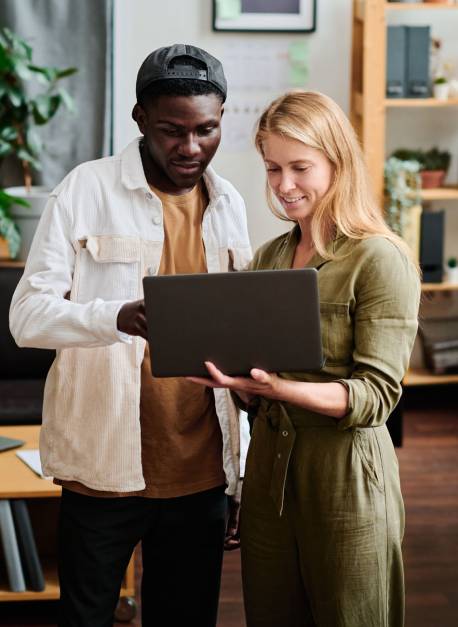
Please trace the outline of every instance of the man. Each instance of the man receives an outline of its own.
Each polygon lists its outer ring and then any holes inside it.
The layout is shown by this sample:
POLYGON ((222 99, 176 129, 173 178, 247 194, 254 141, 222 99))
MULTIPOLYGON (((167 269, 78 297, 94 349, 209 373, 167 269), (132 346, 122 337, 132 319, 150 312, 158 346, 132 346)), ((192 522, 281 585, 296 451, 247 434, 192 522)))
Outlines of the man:
POLYGON ((232 185, 207 168, 219 145, 226 82, 220 61, 194 46, 176 45, 151 52, 140 68, 136 83, 137 101, 132 114, 142 135, 119 155, 79 165, 53 192, 37 231, 23 276, 11 305, 11 331, 19 345, 58 350, 46 383, 40 448, 44 472, 63 486, 59 541, 62 626, 105 627, 112 624, 121 581, 135 544, 141 539, 143 560, 142 609, 143 626, 215 625, 224 541, 228 549, 237 545, 237 506, 239 491, 239 417, 227 391, 210 391, 183 379, 152 379, 142 296, 142 277, 146 274, 211 272, 243 268, 251 256, 243 201, 232 185), (232 510, 227 527, 228 494, 232 499, 232 510))

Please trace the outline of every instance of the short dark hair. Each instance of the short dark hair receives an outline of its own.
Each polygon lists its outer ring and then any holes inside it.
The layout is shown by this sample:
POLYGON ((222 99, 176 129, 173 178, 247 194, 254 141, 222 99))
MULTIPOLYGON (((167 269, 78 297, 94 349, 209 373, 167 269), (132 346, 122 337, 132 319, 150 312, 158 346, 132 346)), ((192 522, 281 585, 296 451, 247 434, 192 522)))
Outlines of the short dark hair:
POLYGON ((162 79, 154 82, 141 93, 138 98, 138 102, 143 108, 147 103, 151 103, 155 99, 162 95, 169 96, 194 96, 215 94, 221 101, 222 105, 225 100, 224 94, 215 86, 209 83, 196 79, 162 79))
MULTIPOLYGON (((150 103, 156 98, 163 95, 168 96, 194 96, 215 94, 221 101, 222 105, 225 100, 225 94, 212 83, 194 78, 168 78, 154 81, 140 93, 137 99, 139 104, 143 107, 149 102, 150 103)), ((172 70, 176 63, 188 65, 198 69, 205 68, 204 64, 195 59, 188 57, 176 57, 170 66, 172 70)))

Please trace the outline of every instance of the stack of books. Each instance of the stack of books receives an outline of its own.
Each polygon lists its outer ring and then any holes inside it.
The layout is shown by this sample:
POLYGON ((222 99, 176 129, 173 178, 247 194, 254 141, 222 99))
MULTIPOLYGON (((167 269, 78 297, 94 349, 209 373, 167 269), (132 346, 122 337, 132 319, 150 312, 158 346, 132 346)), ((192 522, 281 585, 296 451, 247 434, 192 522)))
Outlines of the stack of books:
POLYGON ((426 319, 421 322, 419 330, 422 339, 425 361, 428 368, 435 374, 443 374, 448 371, 458 369, 458 318, 436 318, 434 319, 426 319))
MULTIPOLYGON (((27 589, 35 591, 43 591, 45 587, 45 582, 26 502, 24 499, 0 499, 0 554, 3 547, 3 556, 10 588, 15 592, 23 592, 27 589)), ((20 446, 25 442, 5 437, 0 437, 0 450, 6 450, 20 446)))
POLYGON ((387 55, 386 96, 390 98, 425 98, 431 95, 430 80, 430 26, 408 26, 400 25, 398 26, 388 26, 387 33, 387 55))

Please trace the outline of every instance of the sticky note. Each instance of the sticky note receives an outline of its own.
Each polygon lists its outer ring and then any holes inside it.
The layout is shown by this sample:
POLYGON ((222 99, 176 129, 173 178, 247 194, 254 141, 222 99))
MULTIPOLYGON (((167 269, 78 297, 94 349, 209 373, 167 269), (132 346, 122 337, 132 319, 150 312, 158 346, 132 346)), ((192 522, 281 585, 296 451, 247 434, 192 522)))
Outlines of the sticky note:
POLYGON ((289 67, 290 65, 289 76, 290 84, 295 87, 304 87, 308 78, 309 56, 308 42, 302 40, 291 42, 288 49, 289 67))
POLYGON ((242 9, 242 0, 218 0, 217 5, 217 19, 234 19, 240 16, 242 9))
POLYGON ((292 62, 308 64, 309 50, 307 41, 298 40, 291 43, 288 48, 288 52, 291 63, 292 62))

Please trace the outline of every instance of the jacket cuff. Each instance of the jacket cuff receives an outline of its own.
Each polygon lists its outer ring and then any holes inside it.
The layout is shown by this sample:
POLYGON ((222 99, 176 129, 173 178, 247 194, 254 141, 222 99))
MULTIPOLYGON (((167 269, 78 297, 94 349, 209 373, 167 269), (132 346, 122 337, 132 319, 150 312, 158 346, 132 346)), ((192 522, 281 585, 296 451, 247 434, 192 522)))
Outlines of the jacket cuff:
POLYGON ((128 344, 132 343, 132 336, 120 331, 117 327, 117 320, 119 312, 122 307, 127 301, 115 301, 103 302, 98 312, 100 314, 98 317, 98 326, 100 334, 107 344, 111 344, 119 342, 128 343, 128 344))

